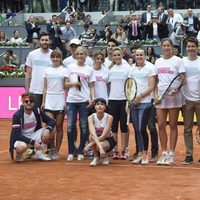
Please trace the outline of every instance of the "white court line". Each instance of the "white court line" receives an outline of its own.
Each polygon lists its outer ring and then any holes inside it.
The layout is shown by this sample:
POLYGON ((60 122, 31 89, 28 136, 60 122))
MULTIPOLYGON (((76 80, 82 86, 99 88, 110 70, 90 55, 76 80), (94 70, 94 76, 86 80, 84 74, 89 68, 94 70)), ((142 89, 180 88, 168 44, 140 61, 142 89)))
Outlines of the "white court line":
MULTIPOLYGON (((61 162, 55 161, 57 162, 52 161, 48 162, 36 161, 32 160, 34 161, 32 162, 29 161, 28 163, 32 164, 36 165, 34 164, 40 163, 54 165, 66 165, 73 166, 71 165, 78 166, 88 166, 89 168, 108 167, 106 168, 115 167, 130 167, 143 169, 147 168, 151 168, 170 169, 176 169, 193 170, 200 170, 200 166, 199 168, 197 167, 187 166, 189 167, 179 166, 167 166, 149 165, 144 166, 140 165, 126 164, 121 164, 111 163, 110 165, 106 166, 101 166, 93 167, 89 166, 89 162, 87 163, 81 163, 77 161, 76 163, 74 162, 61 162)), ((17 164, 11 161, 2 161, 4 160, 0 161, 0 164, 17 164)), ((24 164, 22 163, 24 162, 20 163, 18 164, 24 164)))
POLYGON ((4 151, 0 151, 0 154, 8 152, 10 150, 2 150, 4 151))

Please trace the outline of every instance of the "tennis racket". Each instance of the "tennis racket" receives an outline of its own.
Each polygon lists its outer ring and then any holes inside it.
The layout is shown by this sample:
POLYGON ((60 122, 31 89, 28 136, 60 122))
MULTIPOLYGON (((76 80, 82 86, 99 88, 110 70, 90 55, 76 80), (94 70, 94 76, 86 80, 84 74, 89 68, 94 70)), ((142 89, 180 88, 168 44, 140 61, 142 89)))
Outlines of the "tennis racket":
POLYGON ((196 133, 196 140, 199 145, 200 143, 200 128, 198 127, 197 126, 196 133))
POLYGON ((169 85, 165 91, 158 99, 160 102, 165 98, 165 96, 169 95, 173 95, 174 94, 182 87, 184 80, 184 75, 180 74, 178 75, 171 81, 169 85))
POLYGON ((130 118, 130 112, 132 104, 132 102, 135 98, 137 93, 137 85, 135 79, 132 78, 128 78, 125 82, 124 89, 124 91, 126 98, 129 110, 129 112, 127 114, 127 125, 129 124, 130 118))

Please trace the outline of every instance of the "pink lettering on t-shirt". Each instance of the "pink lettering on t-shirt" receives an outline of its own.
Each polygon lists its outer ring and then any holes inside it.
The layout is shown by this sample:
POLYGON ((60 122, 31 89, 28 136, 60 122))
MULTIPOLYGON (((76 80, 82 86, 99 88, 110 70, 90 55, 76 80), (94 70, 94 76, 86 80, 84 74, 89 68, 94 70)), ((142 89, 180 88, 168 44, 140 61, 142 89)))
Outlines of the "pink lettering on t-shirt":
POLYGON ((106 79, 102 76, 96 76, 96 81, 101 81, 106 82, 106 79))
POLYGON ((24 129, 28 129, 31 128, 36 127, 36 122, 34 121, 29 123, 24 124, 24 129))
POLYGON ((170 67, 162 67, 158 69, 158 74, 174 74, 174 71, 171 70, 170 67))

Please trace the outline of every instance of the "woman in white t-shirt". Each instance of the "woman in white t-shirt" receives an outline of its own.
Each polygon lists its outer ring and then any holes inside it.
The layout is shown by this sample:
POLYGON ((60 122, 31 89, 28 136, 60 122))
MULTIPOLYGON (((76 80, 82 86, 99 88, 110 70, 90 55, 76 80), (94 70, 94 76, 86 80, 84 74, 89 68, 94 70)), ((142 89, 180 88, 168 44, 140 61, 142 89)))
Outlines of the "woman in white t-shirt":
POLYGON ((176 146, 178 134, 177 125, 179 111, 182 106, 183 102, 183 97, 181 91, 179 91, 172 95, 167 95, 162 101, 158 99, 164 92, 167 88, 172 80, 179 74, 185 74, 185 70, 183 62, 179 57, 173 55, 173 42, 167 38, 162 40, 161 44, 161 48, 164 56, 156 60, 155 64, 156 68, 157 80, 157 88, 155 91, 155 97, 154 99, 156 106, 158 123, 160 140, 161 144, 162 152, 161 156, 157 162, 157 164, 162 165, 174 165, 175 161, 174 151, 176 146), (166 130, 166 125, 167 115, 169 115, 170 135, 170 150, 168 155, 167 148, 167 139, 168 141, 166 130))
POLYGON ((74 143, 76 135, 76 127, 77 115, 79 112, 80 132, 80 144, 78 150, 78 160, 83 160, 84 158, 83 154, 83 150, 88 139, 88 122, 87 122, 89 107, 93 106, 94 96, 94 85, 92 81, 92 68, 85 64, 87 54, 87 50, 82 47, 78 47, 75 52, 77 63, 68 66, 67 69, 66 79, 65 83, 65 87, 69 89, 67 97, 67 110, 68 124, 67 128, 68 140, 68 155, 67 160, 69 161, 73 160, 73 155, 76 150, 75 144, 74 143))
POLYGON ((58 160, 59 158, 59 150, 62 142, 63 134, 63 123, 64 119, 65 103, 65 94, 64 85, 66 70, 67 69, 61 66, 62 58, 62 53, 57 50, 53 50, 50 56, 53 64, 52 67, 46 69, 44 79, 44 87, 43 98, 42 107, 47 115, 56 121, 56 143, 55 145, 53 140, 50 145, 51 149, 50 151, 51 159, 54 160, 58 160))
POLYGON ((151 108, 151 93, 154 89, 155 85, 155 66, 149 62, 146 61, 146 58, 144 49, 140 48, 135 51, 136 52, 135 56, 136 62, 133 67, 130 68, 128 76, 130 78, 134 78, 137 84, 137 91, 136 98, 133 100, 132 105, 131 115, 136 137, 138 149, 138 156, 131 162, 134 164, 147 164, 149 163, 148 154, 148 137, 147 130, 146 130, 149 118, 149 116, 151 108))
POLYGON ((126 159, 127 139, 127 131, 126 118, 127 118, 125 109, 126 103, 126 98, 124 92, 124 85, 126 80, 128 76, 130 66, 131 65, 122 63, 122 58, 123 54, 121 48, 117 47, 113 48, 113 62, 109 67, 109 82, 110 88, 109 101, 108 106, 109 104, 109 111, 113 118, 112 132, 115 139, 117 141, 118 126, 120 121, 121 136, 122 148, 121 156, 119 153, 118 149, 118 145, 116 146, 115 151, 113 157, 113 159, 126 159))
POLYGON ((108 104, 108 88, 109 70, 107 68, 103 67, 103 64, 105 59, 104 54, 100 51, 98 51, 94 53, 94 59, 93 57, 94 62, 93 71, 92 79, 94 82, 94 90, 95 98, 104 98, 108 104))

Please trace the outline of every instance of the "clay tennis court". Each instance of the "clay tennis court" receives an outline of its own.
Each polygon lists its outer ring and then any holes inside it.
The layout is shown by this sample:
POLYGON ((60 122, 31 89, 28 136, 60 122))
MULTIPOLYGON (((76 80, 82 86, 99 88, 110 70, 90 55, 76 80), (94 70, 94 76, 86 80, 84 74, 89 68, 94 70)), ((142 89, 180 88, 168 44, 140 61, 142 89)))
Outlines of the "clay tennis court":
MULTIPOLYGON (((195 149, 194 164, 187 166, 180 165, 185 156, 184 153, 185 150, 183 138, 183 126, 179 126, 179 136, 176 151, 176 165, 172 167, 168 166, 158 166, 154 163, 147 166, 133 165, 130 161, 126 160, 115 161, 110 158, 110 166, 89 167, 89 160, 68 162, 66 160, 67 147, 66 134, 66 122, 65 125, 65 133, 61 151, 61 159, 58 161, 44 162, 32 160, 17 164, 11 161, 9 155, 8 148, 11 120, 0 120, 0 196, 0 200, 57 200, 141 200, 146 199, 165 200, 192 200, 199 199, 200 171, 200 165, 197 161, 200 157, 200 147, 195 140, 194 145, 195 149)), ((134 148, 134 134, 131 128, 130 143, 130 150, 132 155, 134 148)))

